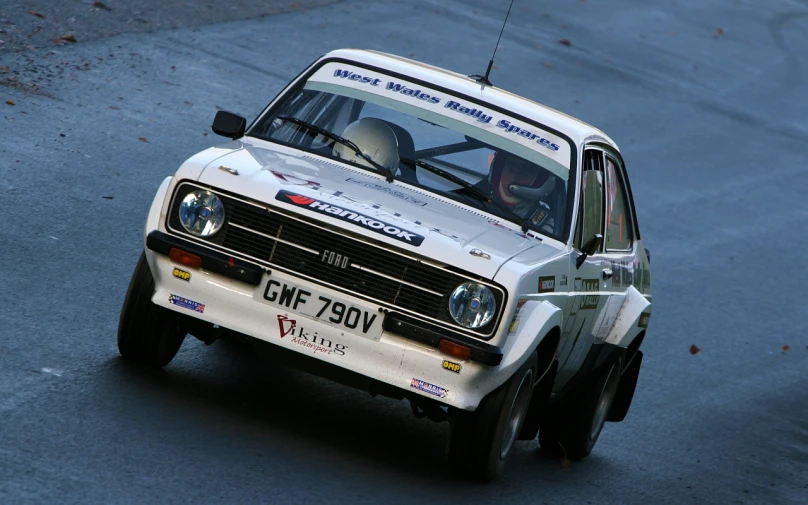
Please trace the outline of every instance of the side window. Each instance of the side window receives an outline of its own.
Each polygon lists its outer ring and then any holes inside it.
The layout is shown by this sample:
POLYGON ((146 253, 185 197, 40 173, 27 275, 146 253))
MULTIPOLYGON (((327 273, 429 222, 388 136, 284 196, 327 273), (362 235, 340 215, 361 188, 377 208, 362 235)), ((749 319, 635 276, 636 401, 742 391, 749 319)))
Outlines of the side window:
POLYGON ((633 239, 632 220, 627 200, 624 182, 617 161, 607 155, 606 162, 607 186, 606 191, 606 231, 605 240, 606 250, 628 250, 632 249, 633 239))
POLYGON ((582 180, 581 181, 582 204, 579 210, 575 245, 580 248, 596 234, 603 234, 604 203, 603 192, 604 181, 603 156, 601 152, 596 150, 588 150, 585 154, 582 180))

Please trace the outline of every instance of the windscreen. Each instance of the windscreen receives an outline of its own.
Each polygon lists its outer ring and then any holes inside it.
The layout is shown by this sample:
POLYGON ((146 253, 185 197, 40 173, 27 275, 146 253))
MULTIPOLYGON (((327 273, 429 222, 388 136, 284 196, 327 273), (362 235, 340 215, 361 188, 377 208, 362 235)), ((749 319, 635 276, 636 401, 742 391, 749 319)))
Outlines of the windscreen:
POLYGON ((322 66, 300 85, 288 92, 279 103, 250 130, 250 135, 342 160, 376 172, 381 167, 393 174, 396 181, 417 186, 525 226, 539 233, 558 238, 565 221, 571 147, 565 139, 484 104, 376 71, 332 61, 322 66), (340 142, 334 135, 349 142, 340 142))

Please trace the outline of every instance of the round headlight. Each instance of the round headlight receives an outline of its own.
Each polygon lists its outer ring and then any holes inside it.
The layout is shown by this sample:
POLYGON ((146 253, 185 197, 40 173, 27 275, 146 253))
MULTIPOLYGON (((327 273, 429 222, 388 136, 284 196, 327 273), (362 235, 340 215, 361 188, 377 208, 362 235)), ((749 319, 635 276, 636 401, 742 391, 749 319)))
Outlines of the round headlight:
POLYGON ((184 197, 179 206, 179 219, 184 229, 188 232, 196 236, 203 237, 208 237, 213 235, 219 231, 223 225, 225 216, 224 207, 220 199, 214 194, 208 191, 198 189, 192 191, 184 197))
POLYGON ((487 286, 474 282, 466 282, 457 287, 453 292, 449 301, 449 310, 452 317, 458 324, 468 328, 479 328, 484 326, 491 321, 494 316, 496 308, 496 301, 493 293, 487 286))

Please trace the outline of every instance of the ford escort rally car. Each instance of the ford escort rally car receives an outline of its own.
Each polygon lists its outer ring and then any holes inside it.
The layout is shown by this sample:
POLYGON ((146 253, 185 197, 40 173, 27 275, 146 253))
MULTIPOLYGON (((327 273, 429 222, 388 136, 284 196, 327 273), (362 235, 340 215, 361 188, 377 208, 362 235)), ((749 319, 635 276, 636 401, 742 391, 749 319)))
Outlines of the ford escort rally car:
POLYGON ((336 50, 321 57, 294 79, 247 127, 245 118, 219 110, 211 128, 231 141, 193 155, 160 185, 146 220, 143 252, 130 282, 120 316, 117 344, 123 357, 160 367, 171 362, 188 333, 208 343, 225 336, 247 341, 281 362, 377 394, 409 400, 416 415, 451 424, 446 456, 450 467, 475 479, 488 480, 501 471, 516 441, 538 439, 543 450, 578 460, 589 455, 606 421, 622 421, 631 405, 643 355, 640 349, 651 313, 650 257, 642 244, 629 183, 620 151, 608 136, 585 123, 471 77, 374 51, 336 50))

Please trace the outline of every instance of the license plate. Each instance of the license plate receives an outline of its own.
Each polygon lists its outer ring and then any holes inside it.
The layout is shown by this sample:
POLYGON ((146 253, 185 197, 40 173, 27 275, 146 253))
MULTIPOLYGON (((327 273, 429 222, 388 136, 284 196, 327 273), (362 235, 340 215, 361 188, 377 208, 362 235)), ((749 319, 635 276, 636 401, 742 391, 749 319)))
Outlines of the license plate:
POLYGON ((383 313, 350 302, 346 300, 284 279, 267 276, 266 281, 260 285, 255 294, 255 299, 279 309, 304 316, 335 328, 373 340, 378 341, 382 333, 383 313))

